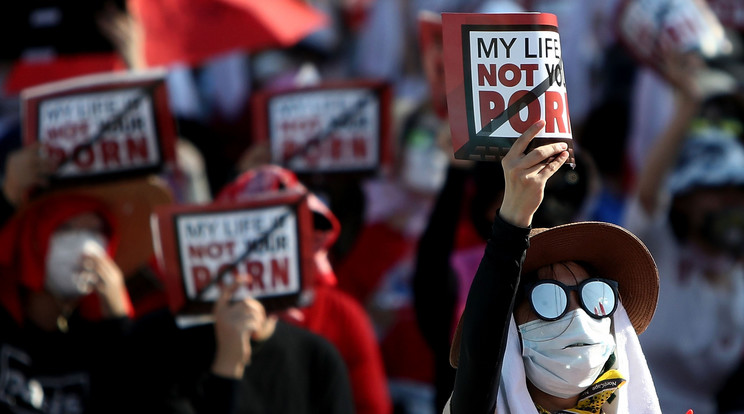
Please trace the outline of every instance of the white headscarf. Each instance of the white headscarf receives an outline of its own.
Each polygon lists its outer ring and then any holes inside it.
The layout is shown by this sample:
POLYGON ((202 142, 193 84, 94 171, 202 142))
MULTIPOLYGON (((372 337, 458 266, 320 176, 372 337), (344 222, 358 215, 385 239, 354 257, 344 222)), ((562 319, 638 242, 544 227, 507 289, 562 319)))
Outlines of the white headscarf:
MULTIPOLYGON (((643 353, 639 343, 638 338, 623 306, 620 303, 613 317, 616 344, 617 348, 615 354, 617 358, 615 367, 628 382, 616 392, 617 397, 610 406, 604 407, 607 414, 661 414, 655 388, 643 353)), ((509 329, 507 344, 502 367, 501 379, 495 414, 538 414, 537 409, 527 389, 526 380, 519 339, 515 322, 512 317, 509 329)), ((445 414, 450 413, 448 402, 444 410, 445 414)))

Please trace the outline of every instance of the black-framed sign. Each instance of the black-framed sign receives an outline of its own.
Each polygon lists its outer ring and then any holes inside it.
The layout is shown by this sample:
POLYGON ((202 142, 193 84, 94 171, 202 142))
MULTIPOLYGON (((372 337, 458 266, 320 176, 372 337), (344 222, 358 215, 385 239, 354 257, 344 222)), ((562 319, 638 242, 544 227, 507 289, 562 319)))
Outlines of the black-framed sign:
POLYGON ((312 276, 311 214, 303 193, 289 193, 281 195, 257 198, 248 202, 211 204, 212 205, 166 206, 155 211, 153 227, 156 255, 164 275, 171 311, 182 314, 196 314, 209 312, 219 295, 222 284, 242 280, 242 284, 235 293, 234 300, 250 296, 262 302, 269 311, 296 305, 302 291, 306 289, 312 276))

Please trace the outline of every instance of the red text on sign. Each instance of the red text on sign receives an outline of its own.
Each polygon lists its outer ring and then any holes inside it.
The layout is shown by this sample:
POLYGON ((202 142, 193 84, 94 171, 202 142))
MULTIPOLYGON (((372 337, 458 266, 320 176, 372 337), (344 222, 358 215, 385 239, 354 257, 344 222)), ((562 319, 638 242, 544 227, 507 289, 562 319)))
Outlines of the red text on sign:
POLYGON ((488 64, 490 65, 480 64, 477 65, 478 83, 479 86, 484 86, 487 84, 490 86, 496 86, 500 84, 504 86, 511 87, 518 85, 522 82, 523 76, 525 81, 525 86, 534 86, 534 72, 539 68, 537 64, 522 64, 518 66, 511 63, 507 63, 500 66, 496 64, 488 64))
POLYGON ((495 118, 502 114, 508 106, 513 105, 526 95, 531 95, 532 101, 524 107, 520 108, 520 112, 509 118, 509 124, 517 133, 522 133, 537 120, 542 119, 546 120, 545 133, 571 133, 567 101, 564 93, 553 91, 546 91, 544 95, 544 108, 531 91, 525 90, 518 90, 511 95, 507 103, 499 92, 493 91, 480 91, 479 96, 481 123, 481 128, 485 127, 495 118), (527 109, 526 118, 521 118, 523 108, 527 109))
POLYGON ((89 170, 99 161, 104 168, 118 167, 146 162, 150 160, 150 153, 146 137, 128 136, 120 140, 106 140, 105 138, 89 146, 82 146, 77 149, 77 154, 73 155, 75 150, 66 151, 65 149, 52 145, 48 145, 48 151, 51 158, 57 160, 61 160, 71 157, 70 162, 78 168, 82 170, 89 170))
POLYGON ((261 261, 248 259, 237 263, 233 266, 229 263, 224 264, 213 270, 206 266, 198 265, 191 267, 191 271, 192 279, 196 292, 200 292, 205 288, 219 275, 225 272, 232 276, 233 280, 237 280, 238 276, 247 276, 242 283, 246 287, 250 294, 257 295, 268 293, 284 291, 290 287, 289 268, 289 258, 273 258, 267 261, 261 261))
POLYGON ((309 164, 313 165, 318 163, 322 159, 334 161, 351 160, 362 160, 366 159, 368 152, 368 141, 363 137, 342 138, 332 134, 332 135, 314 142, 306 143, 288 140, 283 142, 282 152, 284 161, 290 161, 296 157, 302 158, 309 164))

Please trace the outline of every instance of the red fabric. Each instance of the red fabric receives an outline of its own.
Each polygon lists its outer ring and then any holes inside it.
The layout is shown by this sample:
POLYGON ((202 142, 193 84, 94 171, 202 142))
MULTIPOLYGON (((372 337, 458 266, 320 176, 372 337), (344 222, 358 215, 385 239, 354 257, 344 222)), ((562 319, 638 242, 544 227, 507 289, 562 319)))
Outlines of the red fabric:
POLYGON ((149 66, 156 66, 180 63, 196 65, 211 57, 233 50, 253 51, 268 48, 290 46, 326 24, 325 16, 300 0, 157 0, 128 0, 128 10, 142 25, 145 37, 144 48, 145 60, 149 66))
POLYGON ((356 411, 359 414, 392 414, 392 405, 387 386, 386 378, 381 355, 371 323, 363 308, 352 298, 334 287, 320 286, 315 289, 315 295, 312 305, 301 310, 305 318, 303 322, 290 321, 328 339, 339 351, 346 364, 351 382, 356 411))
MULTIPOLYGON (((92 212, 103 218, 106 224, 108 241, 107 250, 109 256, 113 257, 118 247, 118 224, 104 203, 95 199, 79 195, 64 194, 50 197, 42 202, 31 204, 27 209, 23 210, 7 223, 0 233, 0 266, 2 270, 0 281, 0 302, 20 324, 23 320, 23 313, 17 289, 20 285, 32 291, 44 290, 45 264, 50 237, 58 227, 71 218, 84 213, 92 212)), ((83 316, 93 319, 100 318, 100 309, 97 296, 92 294, 84 297, 80 304, 83 316)))
POLYGON ((377 289, 383 275, 393 264, 412 252, 415 246, 411 240, 407 239, 399 232, 392 229, 384 223, 367 224, 359 234, 351 251, 338 263, 334 265, 338 281, 338 287, 352 296, 361 303, 366 303, 377 289))
POLYGON ((407 306, 397 311, 396 320, 386 333, 380 344, 386 371, 388 378, 407 379, 424 383, 434 383, 434 355, 420 333, 413 306, 407 306))
MULTIPOLYGON (((398 272, 412 272, 417 241, 393 229, 383 222, 366 225, 362 230, 349 254, 336 266, 339 283, 339 288, 349 293, 363 304, 369 303, 375 295, 380 292, 387 277, 395 278, 398 272)), ((429 383, 433 382, 433 354, 420 333, 415 316, 412 303, 406 303, 395 309, 379 309, 385 315, 375 319, 381 336, 379 342, 386 371, 388 378, 407 379, 429 383)))
POLYGON ((9 73, 4 86, 6 93, 15 94, 26 88, 50 82, 58 81, 72 77, 104 72, 109 72, 126 69, 126 64, 118 54, 112 53, 101 53, 97 54, 85 54, 55 57, 50 60, 38 61, 28 61, 20 60, 14 63, 9 73))

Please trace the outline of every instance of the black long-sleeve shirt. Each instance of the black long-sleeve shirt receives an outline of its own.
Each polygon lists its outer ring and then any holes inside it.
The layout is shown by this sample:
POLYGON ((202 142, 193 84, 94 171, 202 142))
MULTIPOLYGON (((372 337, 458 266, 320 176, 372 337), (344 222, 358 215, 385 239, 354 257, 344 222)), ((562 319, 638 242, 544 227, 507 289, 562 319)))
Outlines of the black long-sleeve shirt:
POLYGON ((450 406, 452 414, 462 414, 493 413, 495 409, 510 319, 512 314, 522 266, 529 243, 529 229, 517 227, 505 222, 497 215, 494 222, 492 235, 487 244, 485 252, 471 286, 463 315, 462 336, 458 368, 450 406))
POLYGON ((413 277, 414 305, 419 326, 426 341, 436 354, 449 355, 450 329, 454 315, 457 298, 457 281, 450 264, 450 258, 453 251, 465 190, 465 185, 469 177, 469 171, 450 167, 445 183, 429 218, 429 223, 418 244, 416 268, 413 277))
POLYGON ((229 379, 210 374, 205 377, 196 396, 192 399, 198 413, 226 413, 239 414, 243 413, 332 414, 349 414, 354 412, 351 390, 345 366, 338 351, 326 340, 308 331, 279 321, 274 333, 266 342, 259 344, 253 343, 252 361, 241 380, 229 379))
POLYGON ((457 228, 460 220, 466 184, 470 177, 470 172, 463 169, 450 167, 443 187, 439 194, 429 219, 427 227, 418 244, 417 259, 412 283, 414 308, 419 328, 426 342, 432 350, 434 357, 436 400, 436 411, 441 411, 450 395, 454 382, 454 370, 449 365, 449 353, 451 329, 455 317, 458 294, 458 282, 449 261, 454 249, 457 228))
POLYGON ((119 318, 90 322, 74 316, 70 320, 68 333, 44 331, 28 320, 19 325, 4 308, 0 308, 0 413, 23 413, 124 413, 114 401, 120 401, 132 379, 125 374, 126 367, 120 357, 126 351, 124 339, 131 323, 128 318, 119 318))

